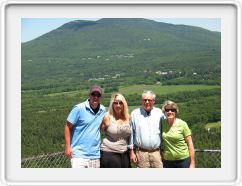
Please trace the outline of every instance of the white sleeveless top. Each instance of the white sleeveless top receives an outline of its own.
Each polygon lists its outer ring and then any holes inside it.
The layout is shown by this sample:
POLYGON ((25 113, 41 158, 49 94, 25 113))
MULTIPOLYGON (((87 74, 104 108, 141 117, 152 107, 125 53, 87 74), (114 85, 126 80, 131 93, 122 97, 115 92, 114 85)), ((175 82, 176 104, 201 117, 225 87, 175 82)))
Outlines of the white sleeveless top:
POLYGON ((127 151, 127 147, 129 142, 129 138, 131 133, 131 128, 129 123, 120 125, 112 121, 112 123, 110 120, 110 123, 106 129, 105 130, 105 135, 103 141, 101 145, 101 150, 104 151, 119 153, 122 153, 127 151))

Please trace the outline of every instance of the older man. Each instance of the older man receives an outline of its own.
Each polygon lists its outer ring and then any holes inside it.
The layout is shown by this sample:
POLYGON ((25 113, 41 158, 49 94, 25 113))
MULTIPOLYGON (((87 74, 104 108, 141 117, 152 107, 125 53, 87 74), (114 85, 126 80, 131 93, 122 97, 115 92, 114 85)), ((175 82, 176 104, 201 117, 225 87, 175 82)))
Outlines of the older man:
POLYGON ((161 119, 165 118, 165 117, 161 109, 154 107, 155 100, 156 94, 151 91, 144 91, 142 95, 142 107, 134 110, 131 114, 131 120, 132 132, 130 140, 130 159, 135 163, 141 168, 162 168, 161 153, 160 155, 161 138, 160 133, 161 135, 161 119))
POLYGON ((90 88, 89 94, 89 98, 84 102, 80 103, 73 107, 67 119, 64 131, 66 146, 65 154, 71 161, 72 168, 100 168, 100 145, 101 141, 100 134, 100 126, 104 116, 105 112, 105 107, 102 105, 100 103, 102 92, 101 87, 95 85, 90 88))

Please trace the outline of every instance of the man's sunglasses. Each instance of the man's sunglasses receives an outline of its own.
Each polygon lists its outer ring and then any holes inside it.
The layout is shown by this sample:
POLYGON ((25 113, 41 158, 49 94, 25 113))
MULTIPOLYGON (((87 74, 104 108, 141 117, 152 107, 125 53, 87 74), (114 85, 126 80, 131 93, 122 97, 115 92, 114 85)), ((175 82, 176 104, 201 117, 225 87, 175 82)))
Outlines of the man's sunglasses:
POLYGON ((94 97, 101 97, 101 94, 97 93, 91 93, 91 96, 94 97))

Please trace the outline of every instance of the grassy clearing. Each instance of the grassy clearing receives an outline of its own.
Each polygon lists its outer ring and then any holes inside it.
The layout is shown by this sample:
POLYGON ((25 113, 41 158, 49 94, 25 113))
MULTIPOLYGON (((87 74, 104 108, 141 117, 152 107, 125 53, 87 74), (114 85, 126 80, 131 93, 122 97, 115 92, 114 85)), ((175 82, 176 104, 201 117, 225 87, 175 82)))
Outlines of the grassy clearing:
POLYGON ((124 87, 120 87, 119 90, 122 93, 128 95, 132 94, 136 94, 136 93, 141 95, 144 90, 151 90, 160 95, 171 93, 179 92, 184 91, 189 91, 202 90, 218 88, 221 86, 200 85, 172 85, 168 86, 154 85, 131 85, 133 86, 124 87))
MULTIPOLYGON (((160 95, 171 93, 179 92, 184 91, 191 91, 202 90, 218 88, 221 86, 200 85, 171 85, 167 86, 155 85, 130 85, 132 86, 120 87, 119 88, 119 92, 120 92, 127 95, 134 94, 139 94, 141 95, 144 90, 151 90, 160 95)), ((88 95, 88 90, 77 90, 73 91, 63 92, 56 93, 52 93, 45 95, 50 97, 55 96, 61 96, 63 95, 74 96, 82 94, 84 95, 88 95)), ((105 89, 104 92, 105 94, 105 89)))
POLYGON ((205 129, 212 128, 220 128, 221 126, 221 122, 220 121, 218 122, 208 123, 205 125, 205 129))

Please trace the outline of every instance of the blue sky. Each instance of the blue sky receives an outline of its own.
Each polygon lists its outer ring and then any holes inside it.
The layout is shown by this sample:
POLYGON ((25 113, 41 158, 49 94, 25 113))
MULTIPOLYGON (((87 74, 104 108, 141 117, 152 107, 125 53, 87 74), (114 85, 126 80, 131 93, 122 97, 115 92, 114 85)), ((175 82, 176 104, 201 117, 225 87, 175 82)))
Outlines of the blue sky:
MULTIPOLYGON (((38 37, 50 31, 55 29, 68 22, 79 19, 80 18, 27 18, 22 18, 21 21, 21 42, 24 42, 29 41, 38 37)), ((179 24, 195 26, 201 27, 212 31, 217 31, 221 32, 221 21, 220 19, 212 18, 164 18, 160 19, 151 19, 160 22, 162 22, 174 24, 179 24)), ((98 20, 96 19, 86 18, 85 20, 98 20)), ((84 20, 82 17, 81 20, 84 20)))

